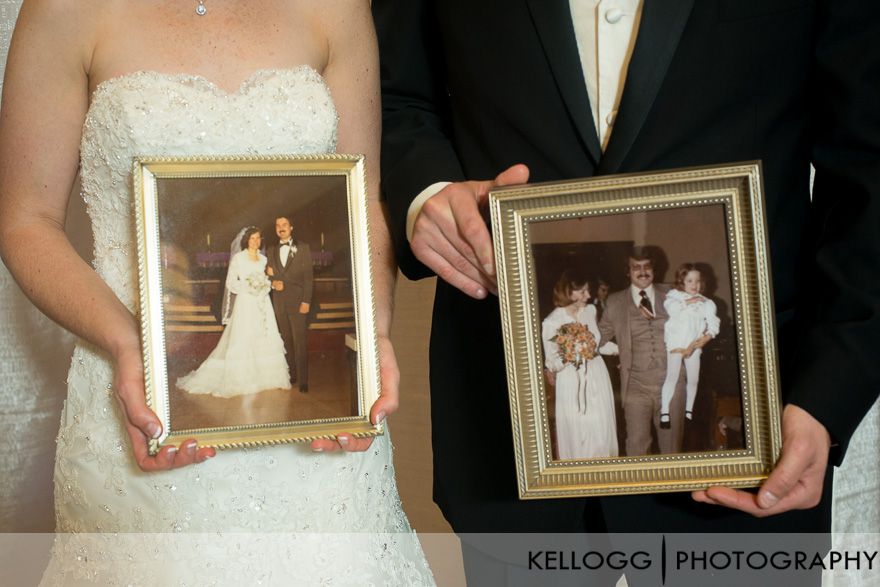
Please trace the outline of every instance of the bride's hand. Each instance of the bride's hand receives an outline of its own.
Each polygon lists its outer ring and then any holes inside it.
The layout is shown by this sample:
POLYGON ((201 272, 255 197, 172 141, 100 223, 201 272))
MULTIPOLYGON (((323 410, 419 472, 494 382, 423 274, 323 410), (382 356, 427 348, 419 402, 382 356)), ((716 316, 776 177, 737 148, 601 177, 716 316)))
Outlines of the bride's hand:
MULTIPOLYGON (((400 373, 393 347, 389 339, 384 336, 378 336, 378 344, 381 387, 380 396, 372 406, 370 412, 370 420, 374 425, 383 421, 386 417, 398 409, 400 373)), ((351 452, 366 451, 371 445, 374 438, 356 438, 350 434, 342 433, 337 435, 337 440, 318 439, 312 442, 310 447, 317 452, 329 452, 342 449, 351 452)))
POLYGON ((115 359, 114 392, 120 403, 125 420, 124 425, 130 438, 136 461, 142 471, 155 471, 166 470, 204 461, 214 456, 216 451, 212 448, 197 448, 195 439, 189 439, 181 443, 180 447, 168 446, 163 448, 154 456, 150 456, 147 445, 149 439, 159 437, 161 433, 161 425, 157 416, 147 405, 145 399, 143 362, 139 347, 119 351, 115 359))

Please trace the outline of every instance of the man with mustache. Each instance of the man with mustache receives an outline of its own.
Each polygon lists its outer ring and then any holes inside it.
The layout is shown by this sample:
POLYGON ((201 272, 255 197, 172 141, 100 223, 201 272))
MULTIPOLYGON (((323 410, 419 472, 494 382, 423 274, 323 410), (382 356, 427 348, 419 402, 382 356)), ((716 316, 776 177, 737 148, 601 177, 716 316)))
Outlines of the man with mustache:
POLYGON ((652 442, 652 427, 656 429, 659 451, 664 454, 680 452, 683 435, 683 394, 678 388, 672 400, 668 421, 660 421, 661 389, 666 375, 667 361, 664 339, 664 326, 668 316, 664 308, 666 290, 654 284, 653 264, 649 249, 637 247, 629 254, 627 271, 631 286, 609 296, 600 324, 602 344, 614 340, 619 347, 620 365, 620 391, 626 425, 626 456, 638 456, 650 454, 652 442))
POLYGON ((307 243, 292 239, 292 224, 287 216, 278 216, 275 223, 276 232, 280 244, 267 247, 268 266, 267 271, 272 281, 272 301, 278 326, 285 348, 292 381, 296 381, 300 393, 308 393, 308 318, 313 289, 313 272, 310 249, 307 243))
MULTIPOLYGON (((656 0, 649 2, 578 2, 562 0, 373 0, 380 49, 383 105, 382 182, 398 264, 411 280, 437 275, 430 358, 434 499, 458 533, 763 532, 817 533, 830 531, 831 466, 842 460, 848 441, 880 390, 880 362, 873 359, 880 344, 880 241, 875 235, 880 216, 880 111, 875 106, 880 87, 880 12, 870 0, 656 0), (518 500, 502 332, 491 235, 481 214, 492 186, 661 170, 761 159, 781 378, 783 450, 778 464, 757 493, 723 487, 687 493, 534 500, 518 500), (816 168, 815 188, 810 193, 810 163, 816 168)), ((479 572, 480 556, 465 548, 465 566, 472 584, 488 585, 479 572)))

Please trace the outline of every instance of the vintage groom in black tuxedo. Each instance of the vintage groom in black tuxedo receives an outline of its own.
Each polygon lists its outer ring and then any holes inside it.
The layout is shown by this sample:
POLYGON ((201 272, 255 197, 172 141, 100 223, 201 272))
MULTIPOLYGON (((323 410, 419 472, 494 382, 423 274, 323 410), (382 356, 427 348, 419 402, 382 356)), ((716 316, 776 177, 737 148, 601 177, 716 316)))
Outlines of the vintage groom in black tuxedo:
MULTIPOLYGON (((513 164, 527 164, 532 182, 762 159, 763 163, 784 398, 786 407, 785 433, 812 419, 810 431, 820 430, 832 465, 842 458, 848 439, 879 393, 880 365, 872 356, 880 346, 880 245, 874 233, 880 225, 880 21, 876 0, 646 0, 610 140, 601 150, 581 67, 568 0, 374 0, 373 9, 379 35, 383 90, 382 182, 401 268, 411 279, 432 275, 430 252, 417 259, 406 235, 407 213, 415 196, 437 181, 489 180, 513 164), (812 202, 810 194, 810 163, 817 169, 812 202)), ((677 494, 522 502, 517 496, 499 312, 495 296, 477 299, 438 279, 430 353, 434 455, 434 497, 456 532, 569 531, 821 531, 830 528, 830 475, 826 474, 820 504, 763 518, 677 494)), ((821 482, 827 451, 821 443, 815 459, 821 482)), ((471 234, 473 226, 459 225, 459 235, 471 234)), ((457 218, 454 204, 446 213, 457 218)))
POLYGON ((308 319, 313 290, 313 269, 309 244, 292 239, 292 227, 289 218, 280 215, 275 222, 276 233, 280 242, 267 247, 268 270, 270 274, 272 293, 272 303, 277 324, 285 347, 286 357, 292 381, 294 377, 300 392, 308 392, 308 319))

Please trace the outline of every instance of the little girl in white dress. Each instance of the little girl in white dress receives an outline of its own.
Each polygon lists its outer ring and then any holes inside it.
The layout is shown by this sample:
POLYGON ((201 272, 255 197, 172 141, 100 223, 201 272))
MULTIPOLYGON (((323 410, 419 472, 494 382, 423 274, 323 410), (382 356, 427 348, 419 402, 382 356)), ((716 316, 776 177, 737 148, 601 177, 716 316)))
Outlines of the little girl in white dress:
POLYGON ((660 427, 667 428, 671 426, 669 412, 670 406, 683 361, 686 369, 686 406, 685 417, 689 420, 693 420, 693 409, 699 380, 700 360, 703 346, 718 334, 720 323, 714 302, 702 295, 703 283, 699 269, 693 263, 684 263, 676 272, 676 287, 668 292, 664 305, 669 317, 665 325, 664 337, 667 350, 667 372, 661 393, 661 404, 660 427))

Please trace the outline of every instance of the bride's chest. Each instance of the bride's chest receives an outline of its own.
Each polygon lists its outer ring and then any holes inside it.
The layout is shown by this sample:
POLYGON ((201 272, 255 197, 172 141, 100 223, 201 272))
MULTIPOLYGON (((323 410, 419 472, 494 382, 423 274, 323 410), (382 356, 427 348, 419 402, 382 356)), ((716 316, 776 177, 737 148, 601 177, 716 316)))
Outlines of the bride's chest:
POLYGON ((333 152, 336 144, 337 114, 328 88, 319 74, 307 66, 286 70, 262 70, 254 73, 234 92, 226 92, 204 78, 196 76, 150 72, 138 72, 105 81, 94 92, 83 132, 83 157, 96 156, 112 166, 118 160, 130 167, 130 155, 299 154, 333 152))

